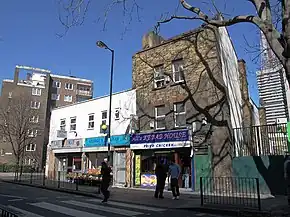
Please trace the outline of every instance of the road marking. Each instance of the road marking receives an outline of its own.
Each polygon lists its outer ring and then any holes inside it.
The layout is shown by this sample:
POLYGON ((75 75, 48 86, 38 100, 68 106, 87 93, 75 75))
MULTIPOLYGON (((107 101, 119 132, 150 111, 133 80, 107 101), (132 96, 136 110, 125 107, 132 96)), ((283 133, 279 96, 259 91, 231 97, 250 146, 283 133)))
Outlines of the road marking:
POLYGON ((15 198, 22 199, 26 199, 26 197, 22 197, 11 195, 0 194, 0 196, 5 197, 15 198))
POLYGON ((11 202, 16 201, 21 201, 25 199, 11 199, 7 201, 11 202))
POLYGON ((38 203, 31 203, 30 205, 45 209, 55 212, 57 212, 66 215, 76 217, 106 217, 101 215, 95 214, 94 214, 69 208, 56 205, 49 203, 44 202, 40 202, 38 203))
POLYGON ((106 212, 108 212, 121 215, 128 216, 134 216, 144 214, 144 213, 129 210, 114 208, 109 206, 99 205, 94 204, 84 203, 77 201, 69 200, 71 201, 61 201, 64 203, 76 206, 84 207, 86 208, 98 210, 106 212))
MULTIPOLYGON (((166 211, 166 209, 159 208, 146 206, 133 204, 122 203, 120 202, 109 201, 108 204, 111 205, 122 207, 138 209, 151 211, 158 212, 166 211)), ((95 202, 100 202, 100 200, 96 199, 88 199, 88 201, 95 202)))
POLYGON ((8 208, 24 214, 26 215, 24 216, 31 217, 45 217, 34 213, 29 212, 25 210, 20 209, 16 207, 12 206, 9 205, 8 208))

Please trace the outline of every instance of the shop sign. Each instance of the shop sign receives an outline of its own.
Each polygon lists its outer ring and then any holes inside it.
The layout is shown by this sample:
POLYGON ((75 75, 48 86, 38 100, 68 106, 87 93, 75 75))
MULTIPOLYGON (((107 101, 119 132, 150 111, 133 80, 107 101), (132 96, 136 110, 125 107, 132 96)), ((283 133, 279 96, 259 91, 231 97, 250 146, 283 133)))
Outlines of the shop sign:
POLYGON ((186 130, 180 130, 161 132, 148 133, 140 134, 135 134, 131 135, 130 143, 133 144, 155 143, 172 142, 189 141, 189 132, 186 128, 186 130))
POLYGON ((78 148, 82 147, 82 139, 67 139, 69 140, 64 139, 66 140, 62 140, 52 141, 51 144, 51 148, 54 149, 59 149, 74 148, 78 148))
POLYGON ((140 179, 141 169, 141 155, 136 155, 135 158, 135 185, 140 185, 141 181, 140 179))
POLYGON ((183 142, 172 142, 154 143, 136 144, 131 144, 130 147, 132 149, 158 149, 175 148, 190 147, 190 141, 185 141, 183 142))
MULTIPOLYGON (((85 141, 85 147, 102 147, 107 146, 107 138, 104 136, 100 137, 86 138, 85 141)), ((129 146, 130 142, 130 136, 128 135, 114 135, 116 136, 111 136, 111 146, 129 146)))

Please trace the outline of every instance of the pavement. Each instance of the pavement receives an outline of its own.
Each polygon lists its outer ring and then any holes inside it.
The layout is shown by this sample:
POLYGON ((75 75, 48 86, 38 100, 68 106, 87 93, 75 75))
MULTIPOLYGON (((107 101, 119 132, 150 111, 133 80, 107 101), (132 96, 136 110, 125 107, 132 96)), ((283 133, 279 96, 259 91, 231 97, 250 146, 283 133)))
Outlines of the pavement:
MULTIPOLYGON (((119 197, 114 190, 112 193, 112 200, 107 203, 109 204, 102 204, 101 199, 97 197, 95 198, 54 191, 10 183, 4 182, 0 182, 0 204, 5 207, 5 209, 14 213, 19 216, 34 217, 59 217, 63 216, 84 217, 110 217, 131 216, 146 217, 150 216, 155 217, 174 217, 178 216, 189 217, 219 217, 219 215, 194 212, 190 210, 174 209, 168 206, 166 207, 162 202, 171 200, 171 203, 178 203, 181 201, 173 201, 168 198, 156 200, 150 197, 151 205, 140 205, 126 202, 126 200, 116 202, 119 197)), ((136 201, 140 199, 137 196, 136 201)), ((125 194, 122 198, 126 198, 125 194)))

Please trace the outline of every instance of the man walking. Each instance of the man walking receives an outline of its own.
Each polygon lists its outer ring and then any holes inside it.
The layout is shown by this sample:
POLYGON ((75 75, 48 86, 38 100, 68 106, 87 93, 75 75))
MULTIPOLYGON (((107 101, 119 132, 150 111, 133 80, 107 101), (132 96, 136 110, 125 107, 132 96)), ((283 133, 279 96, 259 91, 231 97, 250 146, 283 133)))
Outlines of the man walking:
POLYGON ((108 201, 110 194, 110 193, 108 189, 111 181, 111 169, 107 164, 106 162, 102 162, 101 173, 102 177, 101 186, 101 191, 104 196, 102 203, 106 203, 108 201))
POLYGON ((170 181, 171 183, 171 188, 173 196, 173 198, 171 199, 178 200, 180 195, 178 181, 180 174, 181 171, 180 166, 175 163, 174 160, 171 160, 169 168, 169 176, 171 177, 170 181))
POLYGON ((155 174, 157 179, 157 183, 154 197, 157 198, 163 199, 164 198, 163 195, 164 188, 167 175, 167 171, 164 164, 164 160, 162 158, 159 163, 157 165, 155 169, 155 174))

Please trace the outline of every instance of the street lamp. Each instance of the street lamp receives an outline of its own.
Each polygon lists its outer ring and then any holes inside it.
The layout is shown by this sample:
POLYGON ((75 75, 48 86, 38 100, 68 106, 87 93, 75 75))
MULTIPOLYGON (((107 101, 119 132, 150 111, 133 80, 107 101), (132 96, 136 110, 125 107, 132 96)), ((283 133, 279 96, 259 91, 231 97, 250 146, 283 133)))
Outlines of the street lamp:
POLYGON ((111 159, 110 158, 111 153, 110 150, 111 127, 111 122, 112 98, 112 92, 113 76, 114 58, 114 50, 110 49, 105 43, 101 41, 97 41, 96 44, 98 47, 106 49, 110 51, 111 53, 111 66, 110 79, 110 83, 109 100, 109 117, 108 130, 107 134, 108 150, 108 165, 111 159))

